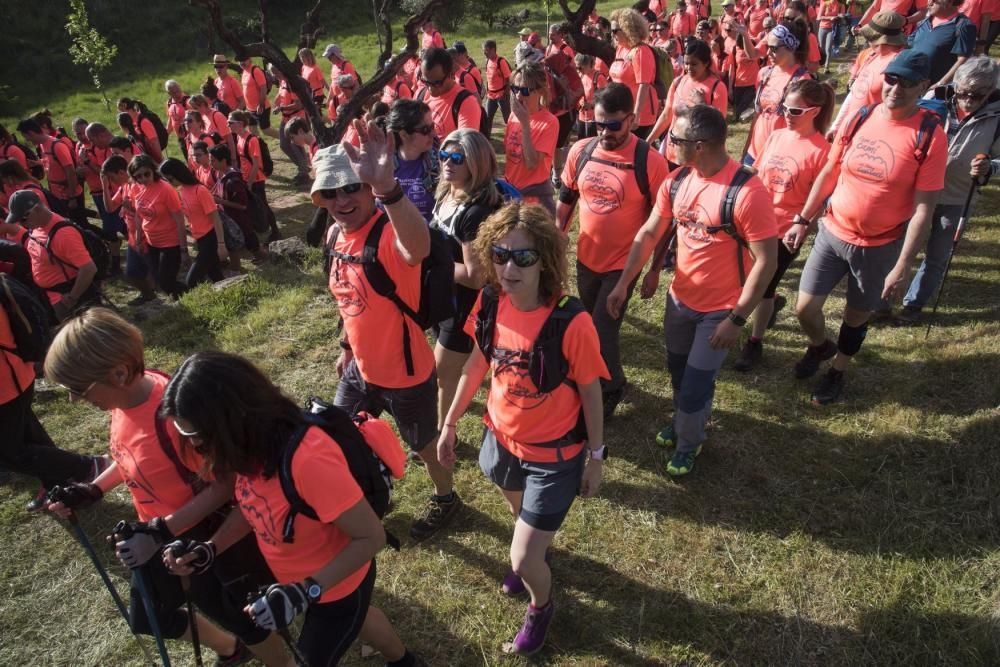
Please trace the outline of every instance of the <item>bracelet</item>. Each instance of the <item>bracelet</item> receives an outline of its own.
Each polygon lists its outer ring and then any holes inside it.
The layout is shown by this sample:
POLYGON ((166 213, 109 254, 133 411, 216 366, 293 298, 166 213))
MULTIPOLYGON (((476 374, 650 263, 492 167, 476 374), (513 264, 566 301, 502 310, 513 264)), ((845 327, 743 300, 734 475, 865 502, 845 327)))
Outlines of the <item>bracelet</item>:
POLYGON ((403 190, 398 180, 396 180, 394 188, 390 192, 383 195, 381 194, 375 194, 375 197, 380 200, 383 206, 389 206, 402 200, 404 196, 403 190))
POLYGON ((457 424, 455 423, 445 423, 444 426, 447 427, 453 428, 457 428, 457 424))
POLYGON ((795 224, 804 226, 808 227, 811 223, 811 221, 805 218, 799 214, 796 214, 793 218, 792 222, 795 224))
POLYGON ((735 311, 731 310, 727 316, 728 320, 738 327, 741 327, 745 326, 747 321, 746 318, 739 316, 735 311))

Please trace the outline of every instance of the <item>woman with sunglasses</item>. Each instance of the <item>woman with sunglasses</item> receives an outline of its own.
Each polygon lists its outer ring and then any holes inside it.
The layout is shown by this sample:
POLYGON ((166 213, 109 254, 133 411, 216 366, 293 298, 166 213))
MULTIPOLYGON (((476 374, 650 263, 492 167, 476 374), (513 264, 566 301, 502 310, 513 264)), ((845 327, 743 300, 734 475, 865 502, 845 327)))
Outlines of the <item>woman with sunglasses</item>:
MULTIPOLYGON (((831 119, 835 102, 834 90, 829 86, 810 79, 798 79, 790 84, 784 105, 784 114, 787 127, 773 131, 766 142, 760 159, 755 162, 759 176, 772 196, 779 238, 783 238, 794 223, 795 216, 800 212, 819 173, 825 165, 831 144, 824 136, 831 119)), ((733 365, 735 370, 743 372, 751 370, 762 357, 764 335, 786 303, 785 296, 775 296, 776 288, 790 265, 798 255, 798 249, 792 250, 779 242, 776 271, 754 312, 751 334, 733 365)))
POLYGON ((198 476, 207 467, 202 456, 185 446, 172 420, 157 416, 158 407, 170 378, 167 374, 145 368, 142 332, 108 309, 94 308, 67 322, 54 339, 45 359, 45 376, 68 389, 70 402, 86 402, 110 414, 109 448, 112 464, 90 482, 69 484, 52 492, 47 509, 63 517, 90 507, 122 484, 128 489, 139 522, 131 522, 133 536, 115 541, 116 555, 134 573, 128 615, 134 632, 153 634, 150 620, 134 580, 143 576, 164 639, 191 639, 190 623, 195 620, 200 642, 220 655, 217 665, 239 665, 252 658, 250 650, 267 665, 283 666, 286 660, 280 637, 255 626, 241 610, 247 594, 275 580, 252 539, 247 537, 223 557, 217 558, 211 570, 191 574, 190 594, 198 609, 194 620, 188 616, 180 580, 167 571, 159 555, 165 545, 177 539, 206 539, 225 517, 227 503, 233 498, 234 476, 217 474, 212 482, 198 476), (226 630, 208 622, 209 617, 226 630))
POLYGON ((217 282, 223 279, 221 262, 228 260, 228 256, 223 229, 217 206, 210 191, 203 185, 184 163, 175 158, 168 158, 159 167, 160 174, 173 186, 178 189, 182 208, 198 252, 188 271, 185 282, 189 289, 206 280, 217 282))
POLYGON ((783 23, 775 26, 766 36, 766 47, 769 66, 761 69, 758 78, 754 107, 755 111, 750 130, 744 150, 743 163, 752 165, 756 157, 760 155, 767 139, 774 130, 785 127, 784 118, 782 111, 787 88, 793 80, 811 76, 805 65, 808 49, 806 28, 799 22, 783 23))
POLYGON ((520 191, 525 200, 540 204, 555 215, 554 189, 550 176, 558 141, 559 119, 546 108, 544 98, 548 88, 548 75, 541 64, 529 63, 519 67, 512 76, 511 95, 511 114, 506 128, 504 142, 506 157, 504 176, 507 181, 520 191))
POLYGON ((464 332, 465 321, 475 302, 485 277, 473 245, 481 225, 503 202, 495 183, 498 169, 493 147, 483 134, 471 129, 461 129, 448 134, 440 151, 441 167, 441 181, 437 191, 436 204, 431 225, 441 230, 449 237, 455 264, 456 315, 436 328, 435 362, 438 375, 439 412, 438 429, 444 429, 444 416, 453 399, 463 367, 474 345, 473 339, 464 332))
POLYGON ((579 139, 597 137, 597 132, 594 115, 594 98, 596 93, 608 85, 609 81, 608 77, 595 68, 596 57, 580 53, 575 55, 575 62, 583 88, 583 95, 578 102, 578 118, 576 122, 576 132, 579 139))
POLYGON ((822 57, 818 38, 816 32, 815 14, 816 10, 814 4, 807 5, 801 0, 788 0, 782 15, 783 23, 798 23, 806 32, 806 44, 807 48, 806 65, 810 72, 814 74, 819 70, 822 57))
POLYGON ((386 120, 386 128, 393 133, 395 146, 395 175, 408 199, 413 202, 426 221, 431 221, 435 204, 435 192, 438 186, 440 167, 434 123, 430 109, 424 102, 408 99, 398 99, 391 107, 386 120))
MULTIPOLYGON (((725 116, 728 109, 728 93, 726 85, 712 68, 712 56, 710 47, 706 42, 692 38, 687 43, 684 53, 684 74, 673 81, 668 93, 666 106, 649 133, 650 142, 658 140, 672 127, 678 108, 693 106, 699 104, 707 104, 716 108, 725 116)), ((661 150, 670 163, 671 169, 676 168, 677 164, 674 146, 668 142, 662 142, 661 150)))
POLYGON ((556 228, 547 212, 538 206, 513 201, 495 213, 482 226, 474 244, 489 284, 464 325, 466 334, 477 337, 480 307, 488 294, 497 299, 492 339, 479 343, 489 346, 488 358, 477 343, 468 359, 438 442, 438 456, 445 466, 455 465, 456 422, 464 414, 487 372, 491 373, 479 467, 498 486, 515 521, 510 553, 511 568, 503 578, 502 591, 509 596, 529 592, 530 602, 523 625, 505 651, 529 656, 541 649, 555 611, 547 552, 577 495, 589 498, 597 493, 607 452, 604 442, 601 378, 609 379, 594 324, 581 305, 564 330, 560 347, 567 368, 566 379, 549 392, 540 392, 530 368, 535 343, 554 308, 564 306, 567 274, 567 237, 556 228))
POLYGON ((635 101, 633 124, 633 131, 641 138, 646 139, 656 119, 661 101, 654 87, 656 76, 656 59, 651 47, 646 42, 648 35, 648 23, 638 11, 628 8, 621 8, 613 11, 611 15, 613 41, 616 49, 615 59, 610 68, 610 77, 612 81, 626 85, 632 93, 635 101))

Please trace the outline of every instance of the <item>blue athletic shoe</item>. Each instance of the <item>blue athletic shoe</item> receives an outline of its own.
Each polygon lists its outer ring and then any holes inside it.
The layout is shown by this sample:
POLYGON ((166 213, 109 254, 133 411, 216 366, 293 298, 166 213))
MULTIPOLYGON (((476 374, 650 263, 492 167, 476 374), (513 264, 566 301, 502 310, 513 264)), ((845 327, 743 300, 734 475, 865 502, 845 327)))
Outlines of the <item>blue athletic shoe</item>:
POLYGON ((668 463, 666 469, 668 474, 672 476, 677 477, 689 474, 693 470, 695 458, 699 455, 702 448, 700 444, 695 450, 688 452, 676 452, 668 463))

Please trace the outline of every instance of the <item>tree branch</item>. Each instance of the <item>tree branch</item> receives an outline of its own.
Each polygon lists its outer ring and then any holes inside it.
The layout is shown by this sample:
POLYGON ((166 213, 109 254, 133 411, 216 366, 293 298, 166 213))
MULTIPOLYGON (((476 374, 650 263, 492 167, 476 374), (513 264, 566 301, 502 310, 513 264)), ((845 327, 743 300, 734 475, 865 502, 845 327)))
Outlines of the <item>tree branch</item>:
POLYGON ((587 19, 595 9, 596 0, 581 0, 579 7, 575 11, 570 8, 568 0, 559 0, 559 5, 566 20, 567 38, 571 45, 577 52, 582 53, 600 58, 610 66, 615 58, 615 47, 602 40, 587 36, 583 32, 583 27, 587 19))
POLYGON ((306 13, 304 21, 300 28, 300 33, 298 47, 300 49, 305 48, 314 49, 318 39, 323 33, 323 28, 319 25, 320 10, 323 0, 317 0, 316 4, 306 13))

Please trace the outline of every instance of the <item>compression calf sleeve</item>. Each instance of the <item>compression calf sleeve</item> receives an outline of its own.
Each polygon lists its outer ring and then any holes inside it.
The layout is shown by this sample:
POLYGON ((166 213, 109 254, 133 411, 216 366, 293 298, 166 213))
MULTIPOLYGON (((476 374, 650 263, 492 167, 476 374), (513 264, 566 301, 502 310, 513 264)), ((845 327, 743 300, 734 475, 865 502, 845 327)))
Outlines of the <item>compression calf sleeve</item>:
POLYGON ((868 329, 868 324, 866 323, 858 327, 854 327, 842 322, 837 343, 838 351, 847 356, 854 356, 860 349, 865 339, 868 329))

